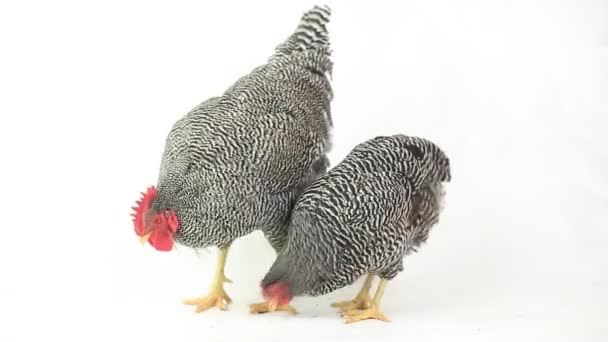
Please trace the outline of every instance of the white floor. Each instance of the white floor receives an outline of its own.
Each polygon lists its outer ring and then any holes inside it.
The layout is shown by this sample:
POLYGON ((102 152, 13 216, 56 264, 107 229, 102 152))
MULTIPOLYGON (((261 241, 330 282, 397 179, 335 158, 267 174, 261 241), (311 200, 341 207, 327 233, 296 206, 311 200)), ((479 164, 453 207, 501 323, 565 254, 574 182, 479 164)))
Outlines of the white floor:
POLYGON ((215 249, 197 255, 185 248, 164 254, 138 244, 128 214, 140 191, 155 183, 165 135, 173 122, 205 98, 219 94, 238 77, 266 59, 274 47, 293 30, 300 14, 313 4, 309 1, 239 2, 167 2, 107 1, 97 4, 63 1, 53 2, 15 2, 0 9, 0 30, 3 52, 0 56, 0 142, 1 154, 0 341, 86 340, 91 341, 305 341, 324 340, 467 341, 608 341, 608 167, 608 3, 594 0, 467 1, 329 2, 334 10, 330 30, 334 53, 334 147, 329 158, 335 166, 355 144, 378 135, 400 133, 425 136, 441 145, 452 159, 453 182, 448 186, 446 208, 427 245, 405 262, 405 270, 388 287, 381 307, 392 323, 368 321, 346 326, 328 303, 349 298, 357 291, 353 286, 321 298, 299 298, 293 302, 301 314, 248 315, 247 304, 261 300, 258 285, 275 256, 259 233, 237 241, 229 254, 227 273, 235 282, 226 287, 234 302, 225 313, 214 310, 196 314, 180 300, 205 294, 213 271, 215 249))
POLYGON ((439 229, 425 250, 410 259, 405 272, 394 281, 386 291, 383 310, 392 322, 368 321, 346 325, 329 305, 332 301, 350 298, 356 289, 346 289, 324 297, 297 299, 293 304, 301 313, 293 317, 285 313, 250 316, 246 305, 260 300, 257 284, 273 257, 266 250, 254 257, 248 254, 265 245, 260 234, 240 241, 234 248, 227 271, 234 283, 226 287, 235 302, 225 313, 214 309, 197 315, 191 307, 180 304, 182 298, 205 293, 214 253, 195 258, 190 252, 169 256, 155 256, 149 248, 138 250, 134 240, 132 251, 120 256, 120 265, 115 265, 113 316, 124 331, 115 336, 157 341, 172 339, 187 341, 206 339, 230 341, 240 339, 272 341, 340 338, 361 341, 377 338, 388 340, 442 341, 447 340, 511 341, 515 339, 526 341, 602 341, 607 332, 603 317, 608 299, 605 289, 606 280, 594 276, 591 265, 580 267, 576 251, 551 258, 552 249, 530 241, 514 244, 483 240, 484 234, 474 235, 485 227, 460 225, 460 233, 446 224, 439 229), (453 246, 458 234, 470 235, 461 240, 470 240, 461 246, 453 246))

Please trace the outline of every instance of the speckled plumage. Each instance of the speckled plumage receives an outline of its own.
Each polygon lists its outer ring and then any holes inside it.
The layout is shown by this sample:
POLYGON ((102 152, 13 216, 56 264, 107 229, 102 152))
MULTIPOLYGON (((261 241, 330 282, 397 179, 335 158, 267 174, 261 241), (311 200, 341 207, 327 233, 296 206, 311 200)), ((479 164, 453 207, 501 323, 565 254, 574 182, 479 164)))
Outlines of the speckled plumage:
POLYGON ((199 248, 215 245, 225 245, 257 229, 262 229, 274 249, 279 250, 285 240, 288 217, 298 195, 315 179, 326 170, 328 163, 325 155, 330 146, 330 105, 332 93, 328 77, 332 69, 327 28, 330 15, 329 7, 315 7, 303 15, 295 32, 279 46, 267 62, 239 79, 223 95, 206 100, 175 123, 167 137, 158 180, 158 194, 152 204, 151 213, 172 209, 179 219, 179 228, 173 237, 177 242, 188 247, 199 248))
POLYGON ((449 159, 434 143, 422 138, 397 135, 388 137, 378 137, 356 146, 341 163, 315 181, 299 198, 292 213, 286 248, 279 255, 261 285, 265 287, 276 282, 286 282, 291 295, 321 295, 351 284, 367 272, 391 280, 403 269, 403 258, 427 240, 430 229, 438 222, 444 191, 442 183, 451 180, 449 159))

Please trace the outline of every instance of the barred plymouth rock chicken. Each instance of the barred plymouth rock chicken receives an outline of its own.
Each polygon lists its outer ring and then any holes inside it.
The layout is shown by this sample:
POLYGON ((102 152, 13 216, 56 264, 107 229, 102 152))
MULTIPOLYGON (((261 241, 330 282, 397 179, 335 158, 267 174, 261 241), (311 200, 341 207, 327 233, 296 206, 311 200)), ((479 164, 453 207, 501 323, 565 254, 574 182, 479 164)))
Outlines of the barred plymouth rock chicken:
POLYGON ((262 292, 268 302, 251 305, 251 313, 258 313, 279 310, 295 312, 288 304, 293 297, 304 295, 315 296, 325 294, 351 284, 363 275, 368 274, 363 287, 354 300, 335 304, 347 318, 347 323, 370 318, 388 320, 379 311, 379 305, 386 283, 403 270, 403 258, 417 249, 428 237, 430 229, 438 222, 444 196, 443 182, 449 182, 451 178, 449 160, 445 153, 433 143, 423 138, 400 135, 386 137, 378 137, 356 146, 341 163, 316 180, 299 198, 293 210, 288 233, 287 243, 262 281, 262 292), (374 274, 381 278, 375 297, 370 301, 369 292, 374 274))
POLYGON ((222 311, 231 300, 224 290, 223 282, 230 282, 223 274, 229 246, 236 239, 257 230, 262 230, 272 247, 279 252, 285 241, 289 215, 297 198, 307 186, 328 168, 326 154, 330 146, 331 115, 330 104, 333 96, 329 79, 332 68, 330 45, 326 26, 330 18, 330 8, 315 6, 303 15, 294 33, 279 45, 264 65, 259 66, 237 81, 219 97, 210 98, 199 105, 175 123, 168 135, 162 158, 157 186, 151 186, 138 202, 133 215, 136 234, 160 251, 170 251, 175 242, 191 248, 218 246, 220 251, 215 275, 208 296, 184 302, 196 306, 197 313, 217 305, 222 311))

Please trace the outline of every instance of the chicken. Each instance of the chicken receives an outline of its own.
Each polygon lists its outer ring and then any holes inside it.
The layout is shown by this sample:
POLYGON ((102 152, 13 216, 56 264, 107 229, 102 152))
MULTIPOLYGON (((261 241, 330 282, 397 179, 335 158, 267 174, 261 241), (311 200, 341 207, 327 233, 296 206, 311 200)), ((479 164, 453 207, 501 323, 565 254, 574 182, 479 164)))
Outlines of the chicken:
POLYGON ((315 6, 303 15, 294 33, 275 49, 274 53, 265 63, 239 79, 220 96, 207 99, 176 122, 169 132, 162 157, 157 186, 150 186, 134 208, 133 219, 135 231, 143 243, 147 242, 159 251, 171 251, 175 243, 195 249, 217 246, 219 250, 215 276, 207 297, 185 300, 185 304, 196 305, 197 313, 215 306, 223 310, 231 301, 222 284, 230 280, 223 274, 229 247, 233 241, 256 230, 261 230, 275 251, 280 251, 286 239, 288 218, 297 198, 306 187, 327 169, 329 163, 326 154, 330 147, 331 120, 330 105, 333 97, 329 78, 331 74, 332 65, 327 26, 330 16, 330 8, 315 6))
POLYGON ((280 309, 295 311, 288 305, 294 296, 319 296, 352 284, 361 277, 368 275, 361 290, 354 300, 335 304, 350 323, 369 318, 388 320, 378 309, 387 283, 403 270, 403 257, 415 251, 421 244, 427 241, 430 229, 438 223, 445 192, 442 182, 450 182, 451 176, 448 156, 436 145, 423 138, 400 135, 386 137, 376 137, 355 147, 342 162, 316 180, 301 196, 294 207, 290 221, 286 246, 279 254, 260 285, 266 302, 251 306, 251 313, 261 313, 280 309), (381 278, 375 296, 370 299, 369 292, 374 275, 381 278))

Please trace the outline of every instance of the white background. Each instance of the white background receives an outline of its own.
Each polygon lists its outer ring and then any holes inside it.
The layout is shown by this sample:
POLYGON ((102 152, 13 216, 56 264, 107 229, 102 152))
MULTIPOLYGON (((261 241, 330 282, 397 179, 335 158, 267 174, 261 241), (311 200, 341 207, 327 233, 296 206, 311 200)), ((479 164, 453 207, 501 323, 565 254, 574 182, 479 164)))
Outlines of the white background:
POLYGON ((314 4, 308 1, 236 2, 186 1, 16 1, 0 3, 0 120, 2 232, 0 251, 0 341, 24 341, 119 338, 129 341, 292 341, 325 337, 329 340, 474 341, 606 341, 608 309, 608 138, 603 137, 608 126, 608 5, 607 1, 481 1, 331 1, 333 16, 329 27, 334 51, 334 146, 330 158, 334 166, 355 144, 378 135, 401 133, 425 136, 443 147, 451 159, 453 181, 448 188, 445 213, 421 252, 407 259, 405 271, 389 284, 381 307, 392 323, 370 321, 345 326, 328 303, 349 298, 357 289, 348 288, 324 297, 295 299, 300 315, 247 315, 247 304, 261 300, 258 285, 275 255, 259 233, 236 241, 228 258, 227 275, 235 281, 226 288, 235 301, 226 313, 213 310, 196 315, 181 299, 206 294, 215 261, 215 248, 196 254, 183 248, 164 254, 138 244, 128 214, 139 193, 156 180, 164 140, 172 123, 207 97, 218 95, 236 79, 264 61, 293 30, 303 12, 314 4))

